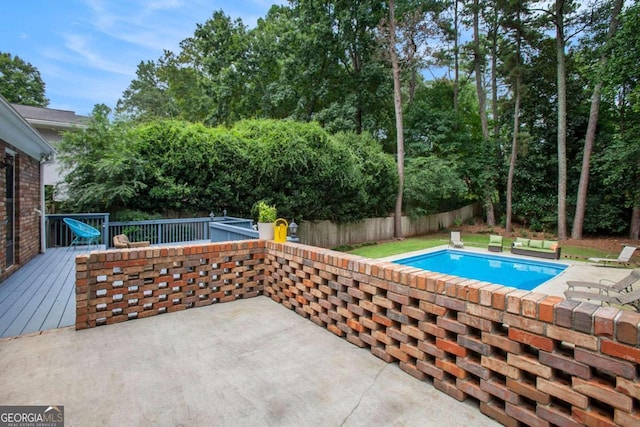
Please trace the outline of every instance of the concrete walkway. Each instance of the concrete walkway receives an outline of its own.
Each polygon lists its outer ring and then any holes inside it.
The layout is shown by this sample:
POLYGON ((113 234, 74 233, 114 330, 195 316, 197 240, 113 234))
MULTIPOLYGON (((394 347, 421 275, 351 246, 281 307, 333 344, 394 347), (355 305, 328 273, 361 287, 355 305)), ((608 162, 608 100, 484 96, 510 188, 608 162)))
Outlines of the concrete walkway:
POLYGON ((480 413, 476 404, 458 401, 438 391, 428 382, 422 382, 402 372, 396 364, 386 364, 366 350, 356 347, 265 297, 205 307, 81 331, 65 328, 34 335, 0 340, 0 405, 64 405, 66 426, 104 425, 109 426, 354 426, 390 425, 413 426, 495 426, 499 424, 480 413))

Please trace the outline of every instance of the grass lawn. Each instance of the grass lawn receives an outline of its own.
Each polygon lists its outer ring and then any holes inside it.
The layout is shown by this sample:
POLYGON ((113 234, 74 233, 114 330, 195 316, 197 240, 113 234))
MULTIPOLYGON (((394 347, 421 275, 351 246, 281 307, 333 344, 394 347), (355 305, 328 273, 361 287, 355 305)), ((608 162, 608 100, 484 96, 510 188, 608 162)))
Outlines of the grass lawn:
MULTIPOLYGON (((401 240, 368 243, 356 246, 333 248, 341 251, 370 258, 382 258, 399 254, 445 245, 449 244, 449 233, 437 233, 424 236, 408 238, 401 240)), ((587 248, 580 246, 573 246, 569 244, 562 244, 562 258, 571 258, 584 259, 590 257, 604 257, 608 256, 614 258, 619 254, 608 252, 594 248, 587 248)), ((487 248, 489 238, 487 234, 472 234, 464 233, 463 238, 465 246, 487 248)), ((515 239, 515 238, 504 238, 504 244, 505 252, 508 252, 511 244, 515 239)))

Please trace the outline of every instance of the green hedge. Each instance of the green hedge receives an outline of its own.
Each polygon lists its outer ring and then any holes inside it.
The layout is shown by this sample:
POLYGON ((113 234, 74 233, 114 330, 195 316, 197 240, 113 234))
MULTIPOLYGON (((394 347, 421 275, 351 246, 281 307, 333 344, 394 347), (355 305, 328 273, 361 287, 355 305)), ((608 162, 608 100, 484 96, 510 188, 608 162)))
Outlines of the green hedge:
POLYGON ((254 202, 264 200, 277 206, 279 216, 304 220, 327 219, 344 222, 374 216, 385 215, 392 211, 398 182, 394 160, 370 136, 342 133, 332 137, 317 124, 288 121, 254 120, 238 122, 233 128, 208 128, 203 125, 173 120, 162 120, 139 125, 133 131, 131 151, 144 162, 146 187, 122 207, 150 212, 183 211, 203 212, 213 211, 220 214, 225 208, 229 215, 249 216, 254 202))

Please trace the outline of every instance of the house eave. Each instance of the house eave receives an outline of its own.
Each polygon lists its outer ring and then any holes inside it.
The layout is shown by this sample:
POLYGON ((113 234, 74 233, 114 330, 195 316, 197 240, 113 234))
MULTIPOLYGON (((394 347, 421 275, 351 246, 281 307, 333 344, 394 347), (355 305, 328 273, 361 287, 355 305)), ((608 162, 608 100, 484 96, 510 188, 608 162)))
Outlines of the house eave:
POLYGON ((75 124, 63 123, 54 121, 37 119, 26 119, 33 127, 38 128, 45 128, 60 131, 65 131, 77 129, 82 129, 88 126, 81 124, 75 124))
POLYGON ((52 157, 55 153, 55 148, 48 143, 6 100, 4 97, 0 96, 0 118, 3 124, 0 128, 0 138, 38 161, 43 161, 52 157))

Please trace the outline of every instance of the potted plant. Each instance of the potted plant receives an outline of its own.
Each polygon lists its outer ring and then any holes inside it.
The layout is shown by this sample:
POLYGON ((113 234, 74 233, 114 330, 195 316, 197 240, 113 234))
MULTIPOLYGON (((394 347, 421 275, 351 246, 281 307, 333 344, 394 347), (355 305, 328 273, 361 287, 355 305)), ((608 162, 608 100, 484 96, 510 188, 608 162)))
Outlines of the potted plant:
POLYGON ((273 205, 269 205, 266 201, 262 200, 257 202, 254 208, 257 212, 258 220, 258 225, 259 239, 266 240, 273 240, 274 236, 274 223, 277 217, 277 208, 273 205))

